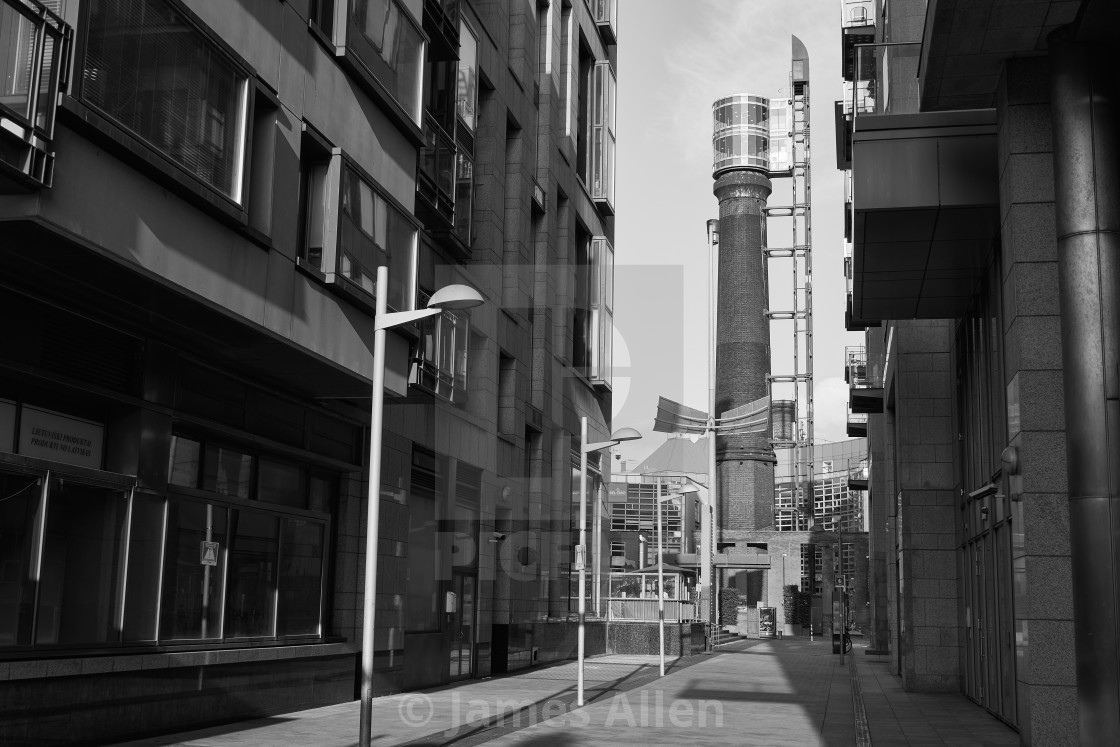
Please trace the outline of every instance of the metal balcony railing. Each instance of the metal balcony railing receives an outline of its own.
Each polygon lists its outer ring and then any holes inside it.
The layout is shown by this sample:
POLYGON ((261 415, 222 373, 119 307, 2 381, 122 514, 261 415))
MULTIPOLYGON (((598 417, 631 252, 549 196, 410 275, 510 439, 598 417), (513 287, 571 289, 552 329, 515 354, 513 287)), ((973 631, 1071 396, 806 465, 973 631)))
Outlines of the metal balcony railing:
POLYGON ((862 27, 875 25, 874 10, 874 0, 841 0, 842 11, 842 19, 841 24, 842 28, 862 27))
POLYGON ((849 405, 847 412, 846 432, 848 436, 853 438, 864 437, 868 435, 868 413, 853 413, 849 405))
POLYGON ((0 170, 20 182, 34 186, 51 186, 54 158, 52 141, 58 92, 65 87, 72 33, 71 27, 46 5, 38 0, 0 0, 0 91, 0 170))
MULTIPOLYGON (((642 621, 655 622, 659 620, 659 604, 657 599, 611 598, 608 600, 608 620, 642 621)), ((696 606, 692 601, 674 600, 668 600, 664 601, 665 620, 672 622, 684 622, 698 619, 697 615, 696 606)))

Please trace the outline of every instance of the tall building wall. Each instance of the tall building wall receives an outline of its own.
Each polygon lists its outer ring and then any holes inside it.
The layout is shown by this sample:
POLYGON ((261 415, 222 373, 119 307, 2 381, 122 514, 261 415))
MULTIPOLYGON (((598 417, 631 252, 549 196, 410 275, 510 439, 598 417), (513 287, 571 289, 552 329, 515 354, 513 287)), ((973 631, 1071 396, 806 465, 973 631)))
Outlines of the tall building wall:
MULTIPOLYGON (((596 300, 608 295, 613 246, 615 124, 598 104, 615 100, 615 27, 614 4, 444 1, 215 3, 208 0, 134 0, 118 3, 31 2, 63 13, 25 14, 28 2, 0 0, 0 34, 52 34, 84 43, 42 59, 70 60, 67 82, 41 98, 59 104, 55 126, 26 139, 0 127, 1 311, 26 322, 0 344, 0 548, 8 582, 0 584, 0 610, 38 607, 37 616, 0 615, 2 743, 101 741, 353 700, 367 600, 374 610, 374 691, 378 694, 443 684, 575 655, 571 553, 576 527, 580 418, 587 417, 592 442, 610 435, 610 369, 611 315, 596 300), (464 282, 483 293, 484 306, 388 330, 379 512, 376 600, 364 599, 376 267, 389 266, 392 310, 419 309, 440 286, 464 282), (377 5, 396 56, 381 57, 346 13, 377 5), (31 443, 32 427, 83 439, 85 454, 31 443), (37 515, 46 542, 25 542, 25 526, 37 515), (94 526, 98 542, 75 539, 94 526)), ((589 554, 606 567, 603 494, 608 459, 591 459, 588 514, 602 543, 589 554)), ((589 623, 588 653, 606 644, 603 623, 589 623)))

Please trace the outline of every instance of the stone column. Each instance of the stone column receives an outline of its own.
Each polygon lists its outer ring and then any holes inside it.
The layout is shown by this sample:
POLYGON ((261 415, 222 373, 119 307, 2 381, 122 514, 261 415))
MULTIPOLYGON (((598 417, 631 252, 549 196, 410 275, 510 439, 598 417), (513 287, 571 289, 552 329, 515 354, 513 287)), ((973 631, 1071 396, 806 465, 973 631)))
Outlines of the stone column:
POLYGON ((1054 190, 1061 330, 1077 684, 1081 744, 1120 744, 1120 642, 1120 498, 1117 494, 1120 472, 1120 250, 1120 97, 1113 50, 1076 42, 1071 29, 1063 28, 1050 35, 1050 108, 1054 149, 1054 190))

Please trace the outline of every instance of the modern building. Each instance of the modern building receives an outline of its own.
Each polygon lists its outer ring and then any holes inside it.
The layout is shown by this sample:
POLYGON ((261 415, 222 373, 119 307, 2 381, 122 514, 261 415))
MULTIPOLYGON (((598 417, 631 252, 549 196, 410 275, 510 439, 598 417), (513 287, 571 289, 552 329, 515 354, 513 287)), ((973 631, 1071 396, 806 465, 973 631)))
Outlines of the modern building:
POLYGON ((1115 51, 1120 25, 1115 3, 1096 0, 1011 5, 985 0, 946 3, 917 0, 843 2, 842 36, 846 98, 837 104, 837 164, 848 173, 848 329, 865 331, 865 349, 849 353, 850 411, 865 422, 870 442, 869 511, 873 625, 877 647, 891 651, 892 667, 908 690, 961 692, 1020 732, 1024 745, 1120 743, 1120 684, 1118 678, 1117 558, 1114 549, 1117 365, 1118 358, 1115 193, 1120 184, 1115 51))
MULTIPOLYGON (((609 435, 614 188, 616 3, 447 0, 284 0, 276 3, 187 0, 0 0, 0 256, 0 304, 9 323, 0 351, 0 743, 102 741, 355 699, 361 632, 375 292, 394 310, 420 308, 441 285, 464 282, 482 291, 486 305, 388 331, 375 637, 375 690, 382 693, 435 685, 575 655, 571 564, 582 416, 595 442, 609 435), (388 266, 388 288, 376 288, 376 267, 388 266)), ((603 504, 603 464, 592 455, 591 499, 603 504)), ((602 650, 602 625, 589 623, 588 651, 602 650)), ((606 531, 595 561, 606 564, 606 531)))
MULTIPOLYGON (((869 605, 866 510, 868 458, 866 438, 815 444, 811 457, 818 470, 812 480, 814 494, 811 511, 803 508, 804 477, 798 472, 798 456, 794 449, 778 449, 773 490, 775 498, 769 522, 751 533, 749 540, 721 548, 744 568, 725 565, 719 586, 738 588, 745 606, 755 609, 761 606, 775 606, 782 621, 785 607, 784 587, 793 585, 814 596, 815 629, 827 631, 832 627, 831 601, 833 589, 840 585, 849 591, 852 622, 862 631, 870 625, 869 605)), ((707 484, 708 443, 706 438, 672 437, 632 468, 613 475, 609 491, 612 571, 630 570, 656 564, 656 499, 689 484, 707 484)), ((702 512, 707 510, 703 493, 663 503, 664 562, 698 572, 702 512)))
MULTIPOLYGON (((705 438, 671 437, 630 471, 624 467, 613 475, 608 492, 612 570, 643 568, 656 563, 657 498, 678 491, 682 486, 707 482, 707 442, 705 438)), ((677 562, 679 553, 695 553, 699 550, 696 540, 701 529, 701 517, 705 505, 698 493, 662 502, 663 546, 668 562, 677 562)))

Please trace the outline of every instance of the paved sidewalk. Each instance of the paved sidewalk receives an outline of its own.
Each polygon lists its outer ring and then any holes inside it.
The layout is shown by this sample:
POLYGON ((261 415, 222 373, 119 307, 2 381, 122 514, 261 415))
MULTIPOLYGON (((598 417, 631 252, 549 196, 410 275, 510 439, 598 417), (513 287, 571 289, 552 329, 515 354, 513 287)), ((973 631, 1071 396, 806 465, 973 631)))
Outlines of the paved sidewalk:
MULTIPOLYGON (((374 700, 374 745, 424 747, 477 745, 551 747, 586 745, 701 746, 710 745, 814 745, 820 747, 859 745, 933 747, 945 745, 1019 745, 1018 734, 960 695, 906 694, 882 657, 864 656, 859 645, 841 668, 829 642, 789 639, 774 641, 744 641, 721 647, 718 653, 675 662, 665 678, 658 678, 657 656, 608 656, 589 659, 586 665, 587 706, 574 708, 575 662, 437 689, 385 697, 374 700)), ((356 702, 127 744, 132 747, 180 744, 196 747, 280 747, 314 745, 349 747, 357 743, 358 706, 356 702)))

